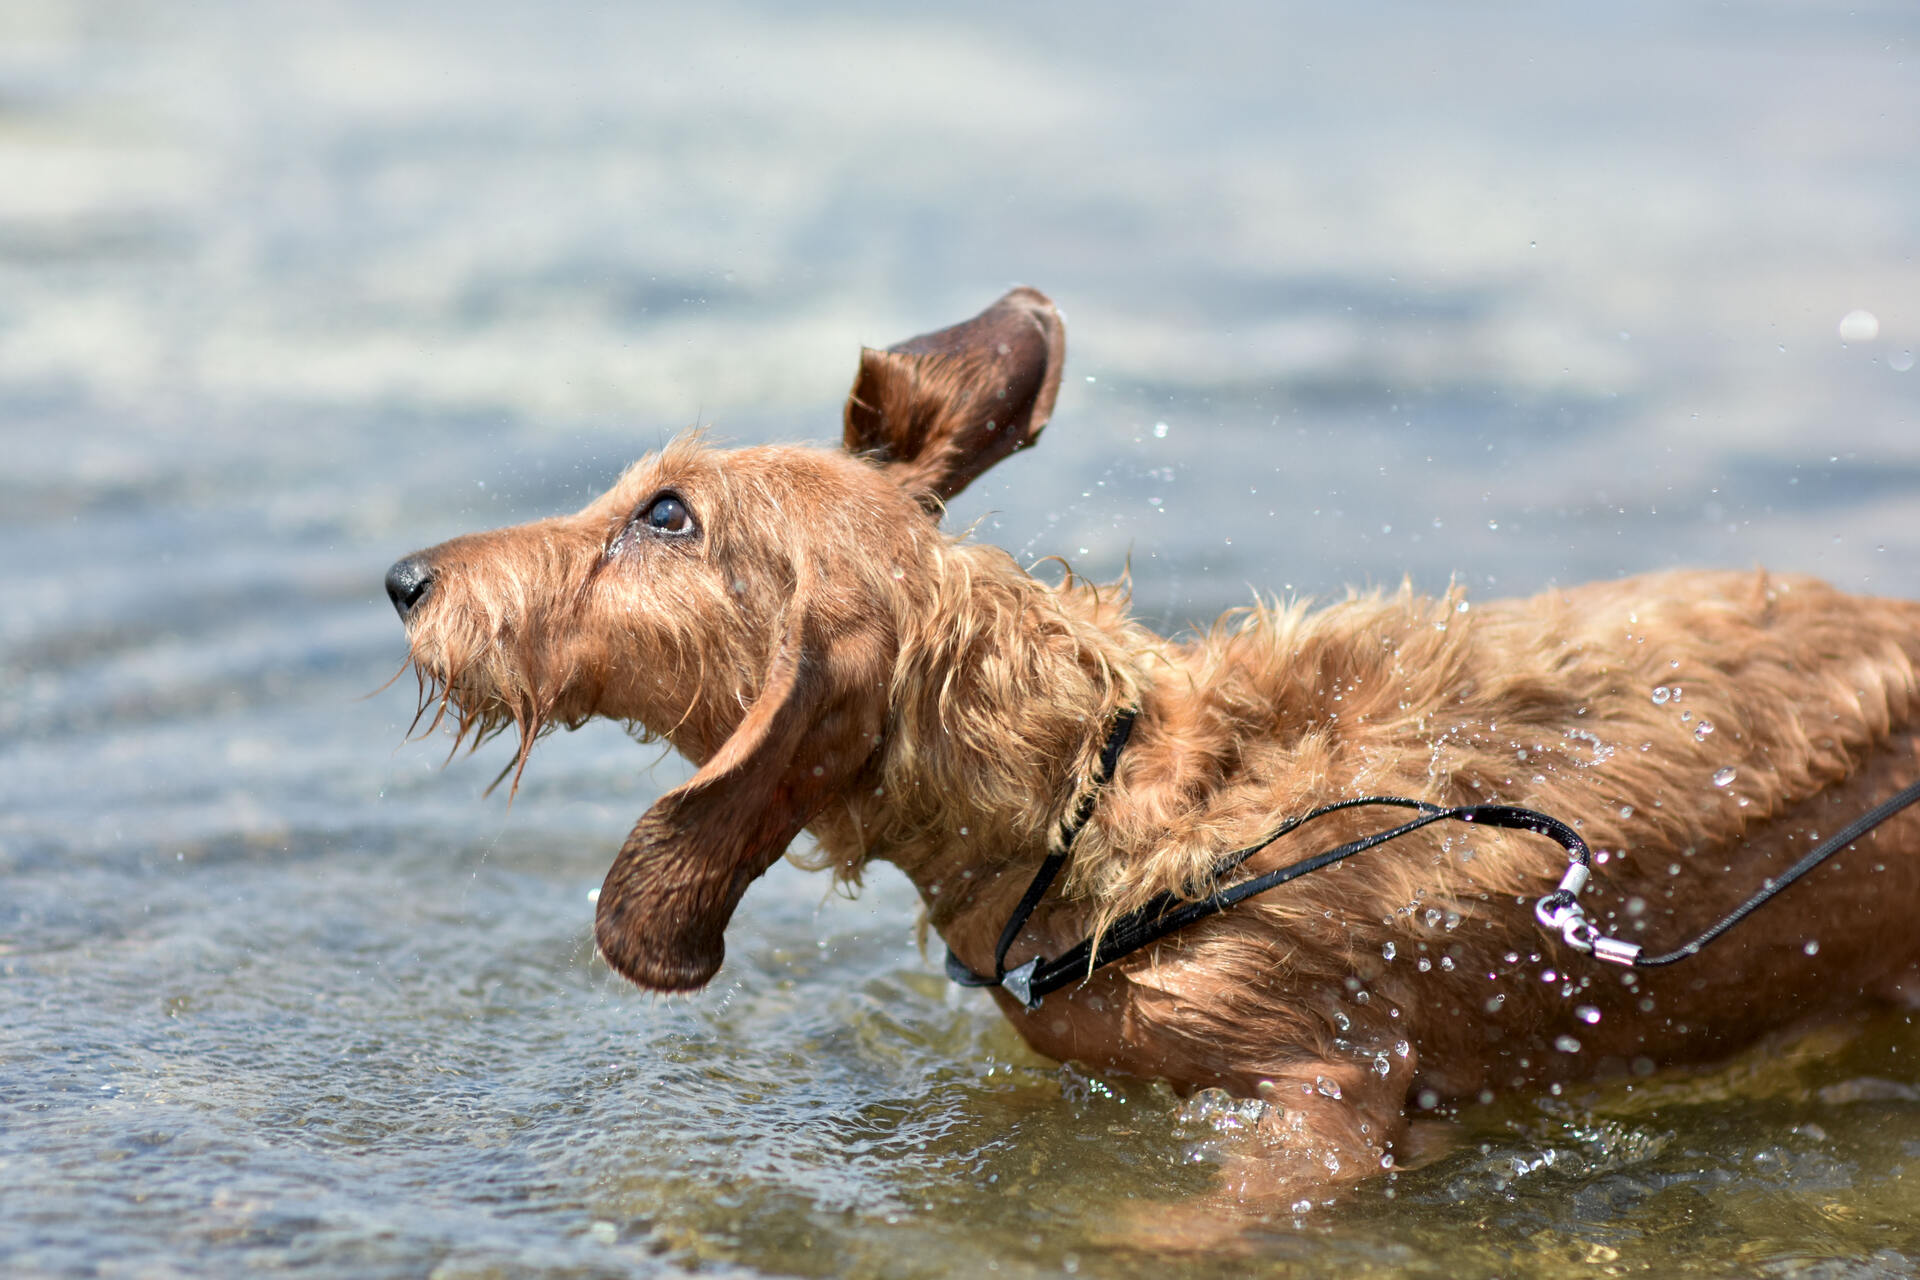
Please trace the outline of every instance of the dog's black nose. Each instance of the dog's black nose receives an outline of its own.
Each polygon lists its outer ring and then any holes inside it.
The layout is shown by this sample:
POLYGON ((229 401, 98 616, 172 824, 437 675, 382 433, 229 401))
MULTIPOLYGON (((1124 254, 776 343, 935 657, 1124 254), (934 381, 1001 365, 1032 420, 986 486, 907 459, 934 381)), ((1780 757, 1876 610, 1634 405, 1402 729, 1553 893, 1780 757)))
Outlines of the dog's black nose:
POLYGON ((417 604, 427 593, 433 582, 432 568, 422 556, 414 555, 396 562, 389 570, 385 579, 386 590, 400 617, 405 620, 417 604))

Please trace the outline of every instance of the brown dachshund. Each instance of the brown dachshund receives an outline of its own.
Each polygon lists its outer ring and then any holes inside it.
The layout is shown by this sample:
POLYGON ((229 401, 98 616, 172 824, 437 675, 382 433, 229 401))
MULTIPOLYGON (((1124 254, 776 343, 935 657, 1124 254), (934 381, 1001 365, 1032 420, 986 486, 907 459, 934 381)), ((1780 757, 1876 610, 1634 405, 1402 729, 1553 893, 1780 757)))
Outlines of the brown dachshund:
MULTIPOLYGON (((1045 858, 1083 813, 1062 873, 1012 937, 1006 966, 1061 953, 1146 906, 1204 898, 1221 885, 1217 859, 1320 804, 1367 794, 1532 807, 1574 826, 1596 852, 1585 908, 1600 931, 1656 949, 1684 942, 1859 813, 1915 780, 1920 604, 1848 596, 1814 580, 1755 572, 1671 573, 1490 603, 1398 593, 1356 595, 1321 610, 1281 602, 1229 613, 1202 636, 1170 641, 1129 620, 1123 590, 1037 580, 999 549, 955 539, 938 527, 944 503, 1000 458, 1035 441, 1052 408, 1064 354, 1064 327, 1044 296, 1022 288, 967 323, 862 357, 838 449, 760 447, 721 452, 690 436, 639 462, 580 513, 458 538, 397 563, 387 578, 426 697, 464 738, 518 728, 521 765, 541 732, 602 715, 679 748, 700 768, 639 818, 599 896, 595 938, 612 968, 654 991, 699 989, 722 966, 724 929, 743 894, 804 828, 818 841, 817 862, 852 883, 874 858, 897 864, 920 890, 928 920, 967 970, 993 975, 997 941, 1045 858), (1126 711, 1137 713, 1111 778, 1102 779, 1101 755, 1126 711)), ((1563 848, 1530 832, 1440 822, 1163 938, 1028 1007, 1000 986, 991 993, 1023 1038, 1051 1058, 1267 1100, 1261 1144, 1229 1169, 1229 1190, 1259 1201, 1357 1179, 1404 1159, 1411 1118, 1492 1092, 1713 1057, 1813 1014, 1910 994, 1920 938, 1920 810, 1881 825, 1690 963, 1646 972, 1605 965, 1540 927, 1532 906, 1567 870, 1563 848)), ((1361 810, 1335 814, 1260 851, 1226 879, 1264 871, 1404 819, 1361 810)))

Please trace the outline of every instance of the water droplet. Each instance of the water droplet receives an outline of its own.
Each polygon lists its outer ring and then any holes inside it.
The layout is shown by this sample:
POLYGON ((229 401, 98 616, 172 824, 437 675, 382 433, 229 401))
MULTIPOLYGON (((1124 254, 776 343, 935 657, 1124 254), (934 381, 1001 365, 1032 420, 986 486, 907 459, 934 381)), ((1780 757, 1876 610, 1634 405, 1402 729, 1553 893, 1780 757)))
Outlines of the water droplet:
POLYGON ((1169 429, 1169 425, 1163 421, 1158 421, 1154 424, 1153 431, 1154 438, 1163 439, 1167 436, 1169 429))
POLYGON ((1622 805, 1619 811, 1619 815, 1623 820, 1632 818, 1634 811, 1633 807, 1629 805, 1622 805))
POLYGON ((1487 526, 1490 531, 1497 531, 1499 527, 1498 521, 1490 518, 1487 522, 1487 526))
POLYGON ((1384 959, 1390 962, 1395 959, 1397 952, 1395 944, 1389 940, 1383 947, 1382 951, 1384 959))
POLYGON ((1420 972, 1427 972, 1431 970, 1431 961, 1425 957, 1420 957, 1417 962, 1417 967, 1420 972))
POLYGON ((1694 736, 1696 740, 1703 740, 1714 732, 1714 726, 1711 721, 1702 719, 1694 730, 1694 736))
POLYGON ((1712 784, 1717 787, 1727 787, 1735 780, 1737 773, 1733 767, 1723 767, 1712 775, 1712 784))
POLYGON ((1809 957, 1817 954, 1820 948, 1820 943, 1816 940, 1810 940, 1805 943, 1803 950, 1809 957))
POLYGON ((1908 372, 1914 367, 1915 361, 1914 353, 1910 350, 1905 350, 1889 356, 1888 363, 1889 368, 1896 372, 1908 372))
POLYGON ((1654 704, 1661 705, 1667 703, 1672 696, 1672 690, 1665 686, 1659 686, 1652 689, 1651 699, 1654 704))
POLYGON ((1571 1054, 1579 1052, 1581 1048, 1580 1042, 1574 1037, 1567 1035, 1563 1035, 1555 1039, 1555 1048, 1561 1052, 1571 1054))
POLYGON ((1444 956, 1440 961, 1440 968, 1444 971, 1453 971, 1455 967, 1454 959, 1450 956, 1444 956))
POLYGON ((1845 314, 1839 322, 1837 329, 1840 339, 1849 344, 1870 342, 1878 337, 1880 326, 1878 319, 1873 313, 1862 309, 1855 309, 1845 314))
POLYGON ((1338 1083, 1324 1076, 1315 1076, 1315 1088, 1318 1093, 1329 1098, 1338 1099, 1342 1097, 1342 1092, 1338 1083))
POLYGON ((1290 1210, 1295 1214, 1304 1214, 1309 1212, 1313 1207, 1312 1202, 1307 1199, 1302 1199, 1293 1203, 1290 1210))
POLYGON ((1391 1063, 1387 1056, 1383 1053, 1377 1055, 1372 1063, 1374 1072, 1383 1078, 1389 1075, 1391 1071, 1391 1063))
POLYGON ((1407 1058, 1412 1050, 1409 1042, 1405 1040, 1398 1040, 1394 1046, 1394 1053, 1399 1057, 1403 1059, 1407 1058))
POLYGON ((1602 1016, 1600 1009, 1590 1005, 1577 1006, 1575 1012, 1577 1017, 1590 1025, 1599 1023, 1602 1016))

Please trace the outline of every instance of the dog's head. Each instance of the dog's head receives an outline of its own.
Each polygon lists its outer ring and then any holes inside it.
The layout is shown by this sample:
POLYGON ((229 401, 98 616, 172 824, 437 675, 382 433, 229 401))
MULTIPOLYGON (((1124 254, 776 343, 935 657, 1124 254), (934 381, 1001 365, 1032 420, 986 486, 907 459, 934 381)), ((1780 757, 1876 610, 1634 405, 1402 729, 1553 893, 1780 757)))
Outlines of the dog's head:
POLYGON ((1019 288, 970 321, 881 351, 866 349, 845 412, 843 450, 764 447, 720 452, 689 436, 642 460, 578 514, 455 539, 397 562, 386 587, 404 621, 434 725, 451 713, 457 739, 482 740, 512 724, 522 739, 515 769, 543 730, 607 716, 669 740, 701 765, 693 779, 662 797, 637 823, 610 871, 599 899, 595 938, 609 963, 636 983, 659 990, 693 990, 710 980, 724 957, 723 931, 748 884, 766 871, 828 800, 859 782, 874 760, 886 727, 904 599, 934 556, 943 504, 996 461, 1035 440, 1051 413, 1064 355, 1064 327, 1044 295, 1019 288))

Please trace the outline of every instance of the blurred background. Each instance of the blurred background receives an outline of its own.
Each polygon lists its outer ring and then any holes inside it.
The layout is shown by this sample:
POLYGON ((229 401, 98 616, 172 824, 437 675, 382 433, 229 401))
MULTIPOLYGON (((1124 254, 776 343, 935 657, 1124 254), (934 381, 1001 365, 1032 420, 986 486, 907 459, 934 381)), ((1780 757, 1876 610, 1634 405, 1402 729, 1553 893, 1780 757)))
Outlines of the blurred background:
MULTIPOLYGON (((1806 570, 1857 590, 1920 594, 1920 11, 1901 3, 1640 3, 1543 11, 1508 5, 704 4, 8 0, 0 16, 0 1166, 0 1261, 22 1274, 629 1274, 706 1267, 760 1274, 943 1274, 959 1249, 1015 1275, 1166 1268, 1101 1242, 1130 1206, 1204 1185, 1209 1136, 1233 1116, 1025 1056, 978 997, 949 991, 912 943, 913 895, 885 871, 851 905, 787 867, 750 893, 717 986, 691 1001, 640 997, 591 958, 588 897, 629 825, 681 768, 599 726, 543 743, 516 803, 480 798, 506 747, 440 769, 445 745, 400 745, 414 706, 401 632, 379 584, 392 559, 457 533, 579 507, 634 457, 698 422, 730 441, 833 440, 860 344, 881 345, 967 317, 1016 282, 1045 289, 1068 316, 1068 374, 1048 436, 964 494, 951 519, 1029 560, 1054 553, 1100 578, 1132 565, 1141 614, 1175 631, 1251 597, 1459 579, 1476 598, 1680 564, 1806 570)), ((1653 1120, 1622 1096, 1488 1114, 1480 1152, 1263 1238, 1250 1261, 1278 1272, 1589 1267, 1626 1254, 1755 1270, 1840 1258, 1872 1275, 1920 1270, 1920 1225, 1895 1191, 1920 1142, 1916 1094, 1882 1067, 1920 1044, 1885 1026, 1764 1088, 1671 1095, 1653 1120)))

